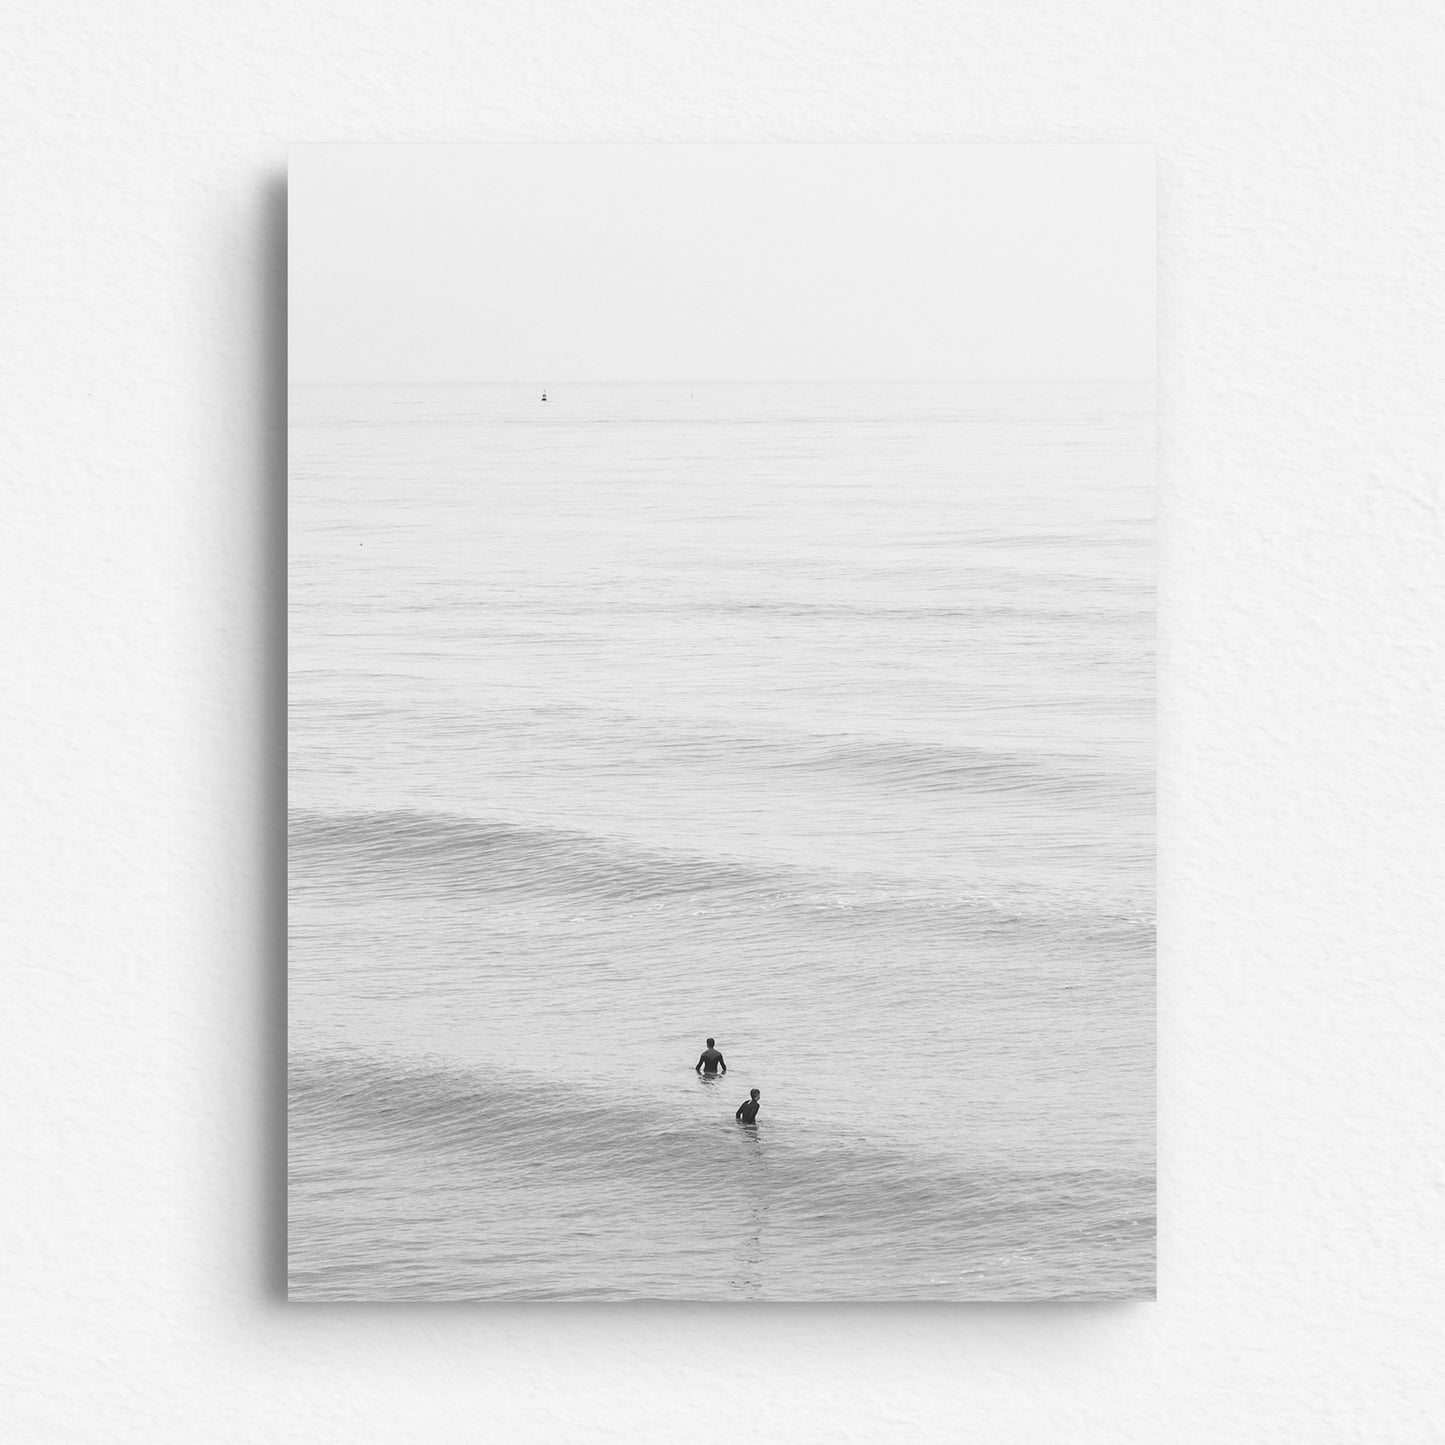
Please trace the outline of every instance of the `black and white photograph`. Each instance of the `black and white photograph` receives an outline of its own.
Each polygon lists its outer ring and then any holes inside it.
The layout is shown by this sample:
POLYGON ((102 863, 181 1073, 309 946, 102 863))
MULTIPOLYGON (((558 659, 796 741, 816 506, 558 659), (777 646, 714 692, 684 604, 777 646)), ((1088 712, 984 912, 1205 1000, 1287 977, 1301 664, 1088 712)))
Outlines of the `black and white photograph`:
POLYGON ((0 12, 4 179, 4 790, 0 1442, 164 1445, 675 1445, 684 1432, 732 1445, 1432 1445, 1444 1439, 1444 875, 1445 170, 1440 163, 1445 57, 1434 7, 1026 3, 366 3, 52 0, 0 12))
POLYGON ((1146 1300, 1155 1294, 1155 623, 1154 160, 1145 146, 1065 145, 308 145, 291 154, 288 645, 288 1289, 293 1300, 1146 1300))

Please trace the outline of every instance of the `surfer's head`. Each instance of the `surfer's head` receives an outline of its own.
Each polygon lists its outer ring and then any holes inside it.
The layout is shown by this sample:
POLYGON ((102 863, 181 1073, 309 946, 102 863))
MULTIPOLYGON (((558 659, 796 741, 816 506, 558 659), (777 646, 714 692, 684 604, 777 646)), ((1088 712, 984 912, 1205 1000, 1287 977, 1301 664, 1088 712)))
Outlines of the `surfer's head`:
POLYGON ((715 1046, 715 1042, 714 1038, 710 1037, 706 1040, 707 1047, 711 1048, 715 1046))
POLYGON ((760 1097, 760 1090, 756 1088, 751 1090, 751 1097, 756 1100, 760 1097))

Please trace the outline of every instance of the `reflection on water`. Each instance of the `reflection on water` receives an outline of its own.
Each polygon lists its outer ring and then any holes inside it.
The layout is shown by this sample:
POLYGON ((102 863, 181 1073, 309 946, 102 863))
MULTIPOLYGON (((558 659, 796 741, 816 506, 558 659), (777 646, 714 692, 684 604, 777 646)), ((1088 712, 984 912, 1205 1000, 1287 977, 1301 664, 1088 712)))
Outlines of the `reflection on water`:
POLYGON ((768 1188, 765 1149, 757 1123, 744 1123, 738 1120, 737 1131, 742 1143, 744 1176, 753 1201, 745 1224, 741 1232, 737 1274, 734 1283, 735 1292, 744 1299, 756 1299, 762 1295, 764 1275, 763 1252, 763 1230, 767 1215, 768 1188))

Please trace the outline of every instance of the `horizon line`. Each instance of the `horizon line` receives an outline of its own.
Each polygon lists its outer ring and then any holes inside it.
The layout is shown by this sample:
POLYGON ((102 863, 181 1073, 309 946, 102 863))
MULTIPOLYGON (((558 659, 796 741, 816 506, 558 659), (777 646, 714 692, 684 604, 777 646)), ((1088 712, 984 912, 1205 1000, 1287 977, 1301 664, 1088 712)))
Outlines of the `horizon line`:
POLYGON ((1157 383, 1158 374, 1144 375, 1080 376, 919 377, 901 379, 896 377, 826 378, 668 378, 646 377, 602 380, 584 377, 492 379, 455 378, 440 380, 404 380, 377 378, 361 380, 287 379, 287 385, 352 386, 624 386, 649 385, 705 386, 740 385, 809 386, 840 385, 967 385, 1157 383))

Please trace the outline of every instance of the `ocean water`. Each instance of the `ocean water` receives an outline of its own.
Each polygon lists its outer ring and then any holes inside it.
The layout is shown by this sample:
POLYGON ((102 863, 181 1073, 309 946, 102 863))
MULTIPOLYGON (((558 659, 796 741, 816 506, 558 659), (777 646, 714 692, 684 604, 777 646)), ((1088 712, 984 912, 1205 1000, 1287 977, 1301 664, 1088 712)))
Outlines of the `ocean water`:
POLYGON ((290 1293, 296 1299, 1067 1299, 1151 1297, 1154 1287, 1153 389, 1134 385, 617 386, 538 388, 294 388, 291 397, 290 710, 290 1293), (717 1082, 692 1072, 709 1034, 730 1066, 717 1082), (763 1104, 754 1129, 732 1116, 754 1086, 763 1104))

